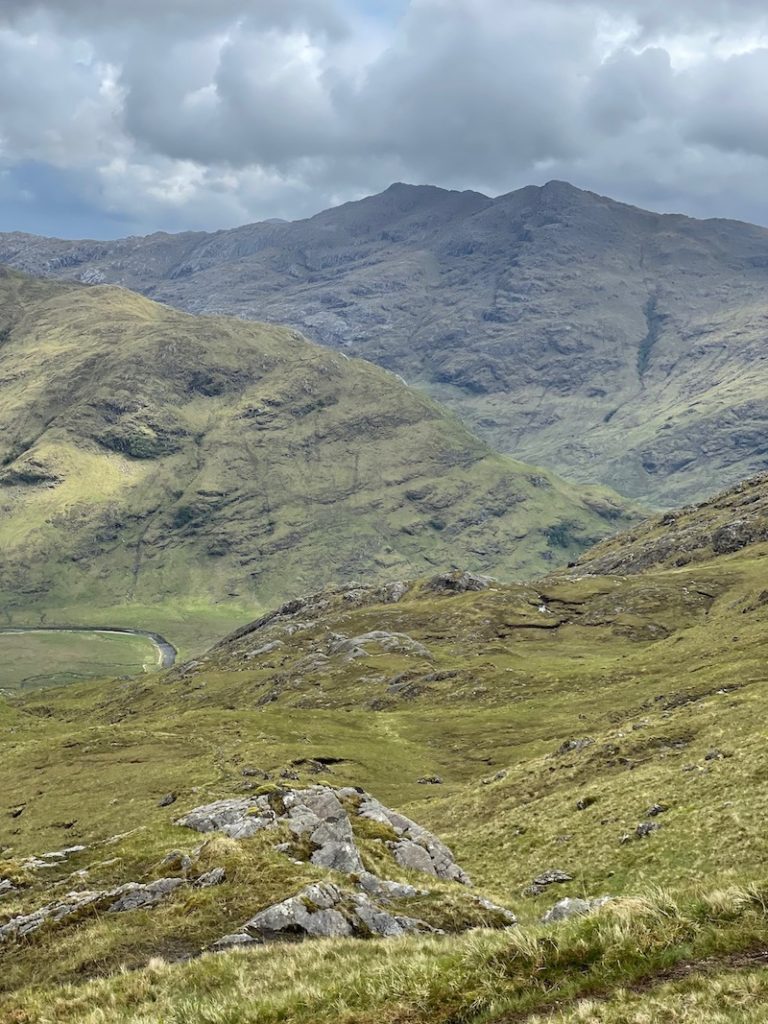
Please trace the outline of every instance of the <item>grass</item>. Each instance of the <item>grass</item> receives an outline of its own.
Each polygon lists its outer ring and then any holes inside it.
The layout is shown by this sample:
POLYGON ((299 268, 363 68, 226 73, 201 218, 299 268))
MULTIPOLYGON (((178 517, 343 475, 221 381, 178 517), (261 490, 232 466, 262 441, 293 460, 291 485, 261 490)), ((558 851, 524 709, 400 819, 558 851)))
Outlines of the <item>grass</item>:
POLYGON ((147 638, 96 633, 74 634, 36 633, 0 634, 0 687, 4 689, 27 691, 50 685, 59 685, 92 677, 127 675, 153 671, 157 668, 157 651, 147 638))
POLYGON ((9 997, 0 1006, 15 1024, 98 1024, 108 1019, 116 1024, 331 1024, 422 1024, 509 1021, 616 987, 651 979, 685 957, 724 957, 745 944, 764 940, 766 933, 764 897, 759 891, 732 890, 713 894, 683 909, 663 892, 618 903, 590 919, 574 921, 558 929, 528 928, 515 932, 476 932, 460 937, 419 938, 384 942, 327 941, 206 957, 177 967, 156 959, 143 969, 105 980, 41 988, 26 995, 9 997))
MULTIPOLYGON (((621 987, 640 1017, 667 981, 674 1007, 677 964, 714 976, 729 969, 726 960, 765 945, 767 762, 763 728, 768 700, 768 621, 763 594, 768 544, 751 544, 738 552, 677 567, 660 564, 628 576, 558 574, 529 585, 495 584, 481 592, 442 596, 416 580, 399 603, 382 604, 375 588, 329 589, 254 633, 245 634, 172 672, 123 681, 73 683, 0 703, 6 808, 21 813, 4 819, 1 875, 20 871, 23 857, 79 842, 90 847, 72 865, 30 878, 27 887, 0 904, 0 917, 36 907, 72 884, 71 870, 89 870, 88 886, 155 878, 169 849, 196 850, 201 838, 171 824, 185 810, 213 799, 253 792, 244 769, 259 768, 278 786, 287 771, 307 782, 362 786, 445 838, 482 893, 515 910, 520 932, 411 940, 389 944, 335 943, 266 949, 174 964, 240 924, 267 903, 296 892, 316 870, 292 865, 262 839, 206 847, 196 856, 227 866, 228 882, 218 890, 183 893, 156 910, 65 925, 3 951, 4 1008, 9 1020, 115 1020, 119 1022, 340 1021, 358 1024, 503 1021, 505 1014, 587 1013, 590 999, 621 1020, 621 987), (541 914, 563 895, 618 897, 597 917, 544 929, 538 923, 541 914), (358 637, 376 630, 407 634, 428 651, 391 650, 368 641, 366 658, 335 653, 337 636, 358 637), (534 897, 525 892, 533 879, 549 867, 567 871, 574 879, 534 897), (642 822, 660 825, 646 837, 635 833, 642 822), (168 791, 178 797, 172 808, 157 806, 168 791), (424 785, 418 779, 437 775, 442 784, 424 785)), ((418 909, 439 923, 471 919, 456 886, 418 909)), ((372 829, 362 839, 371 867, 388 853, 372 829)))

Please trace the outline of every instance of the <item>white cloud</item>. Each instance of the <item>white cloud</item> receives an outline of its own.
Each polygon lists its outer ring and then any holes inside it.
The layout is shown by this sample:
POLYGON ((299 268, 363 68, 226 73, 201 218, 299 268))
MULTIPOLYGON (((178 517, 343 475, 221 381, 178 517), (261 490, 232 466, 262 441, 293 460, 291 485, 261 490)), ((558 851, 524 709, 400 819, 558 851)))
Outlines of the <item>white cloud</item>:
POLYGON ((768 169, 768 121, 763 110, 768 76, 768 14, 761 0, 514 0, 411 0, 391 19, 372 17, 369 0, 135 0, 129 4, 107 0, 3 0, 0 35, 0 165, 17 191, 31 190, 42 210, 54 174, 63 175, 93 219, 107 217, 104 230, 225 226, 266 216, 299 216, 385 186, 394 178, 501 192, 552 175, 632 201, 699 214, 735 215, 768 221, 763 183, 768 169), (29 163, 50 169, 25 183, 29 163))

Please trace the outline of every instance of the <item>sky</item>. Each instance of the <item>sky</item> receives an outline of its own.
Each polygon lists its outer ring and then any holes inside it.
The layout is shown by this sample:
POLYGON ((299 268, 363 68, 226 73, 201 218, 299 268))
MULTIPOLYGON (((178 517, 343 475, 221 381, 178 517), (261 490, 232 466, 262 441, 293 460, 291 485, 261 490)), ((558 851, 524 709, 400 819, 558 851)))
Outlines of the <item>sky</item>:
POLYGON ((215 230, 272 217, 297 218, 382 190, 395 180, 498 194, 555 178, 654 210, 738 218, 768 225, 768 4, 763 0, 0 0, 0 231, 19 230, 64 237, 108 238, 164 230, 215 230))

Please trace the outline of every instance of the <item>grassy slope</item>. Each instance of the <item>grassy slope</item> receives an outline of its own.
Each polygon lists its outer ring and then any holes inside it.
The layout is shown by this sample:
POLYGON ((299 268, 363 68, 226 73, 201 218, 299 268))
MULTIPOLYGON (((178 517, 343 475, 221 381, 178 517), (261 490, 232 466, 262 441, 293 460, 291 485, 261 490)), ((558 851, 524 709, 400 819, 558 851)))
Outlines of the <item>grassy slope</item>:
POLYGON ((7 623, 32 624, 37 621, 130 625, 156 629, 185 650, 201 650, 262 608, 326 582, 364 576, 391 579, 459 562, 513 577, 563 562, 622 522, 624 511, 617 499, 599 489, 578 491, 542 471, 494 454, 440 407, 406 387, 395 375, 308 343, 293 331, 233 320, 189 317, 123 290, 44 283, 5 271, 0 278, 0 549, 0 605, 7 623))
MULTIPOLYGON (((740 551, 678 567, 656 566, 626 577, 559 575, 529 586, 502 586, 459 596, 436 595, 419 583, 397 604, 379 604, 374 595, 332 591, 294 613, 216 649, 208 659, 159 680, 75 686, 4 706, 10 736, 4 757, 9 804, 27 804, 7 830, 11 859, 74 841, 97 842, 114 833, 140 829, 102 856, 89 850, 73 867, 90 865, 98 881, 149 877, 165 851, 196 840, 169 825, 169 814, 214 797, 241 792, 246 763, 276 773, 307 757, 345 758, 319 778, 364 786, 445 836, 480 888, 516 909, 523 923, 520 932, 379 944, 327 943, 205 958, 185 967, 154 966, 130 975, 84 984, 82 977, 185 952, 293 885, 283 861, 255 841, 205 855, 230 866, 233 882, 225 894, 184 896, 156 912, 46 933, 5 955, 6 987, 36 980, 4 1003, 13 1020, 98 1021, 105 1005, 120 1022, 292 1021, 416 1022, 492 1020, 642 983, 681 963, 711 957, 716 980, 727 955, 765 945, 767 867, 764 721, 768 606, 761 600, 768 544, 750 544, 740 551), (428 646, 432 657, 378 652, 350 662, 328 652, 328 633, 356 636, 375 628, 404 632, 428 646), (535 923, 540 912, 561 896, 605 893, 625 898, 595 918, 547 930, 535 923), (535 898, 522 893, 534 875, 552 866, 569 871, 575 880, 535 898), (172 789, 180 798, 171 812, 157 808, 157 798, 172 789), (257 657, 245 656, 275 637, 286 646, 257 657), (633 836, 643 820, 662 826, 645 840, 633 836), (579 750, 558 749, 574 737, 592 740, 579 750), (441 786, 418 785, 417 778, 437 772, 441 786), (655 819, 645 813, 657 801, 669 808, 655 819)), ((605 1021, 657 1019, 686 1001, 679 982, 614 997, 602 1006, 605 1021)), ((741 982, 732 1004, 759 1019, 760 987, 741 982)), ((697 965, 692 968, 701 1007, 716 999, 697 965)), ((46 898, 37 881, 17 905, 37 905, 46 898)), ((585 1019, 576 1002, 561 1019, 585 1019)), ((743 491, 730 497, 734 519, 743 491)))

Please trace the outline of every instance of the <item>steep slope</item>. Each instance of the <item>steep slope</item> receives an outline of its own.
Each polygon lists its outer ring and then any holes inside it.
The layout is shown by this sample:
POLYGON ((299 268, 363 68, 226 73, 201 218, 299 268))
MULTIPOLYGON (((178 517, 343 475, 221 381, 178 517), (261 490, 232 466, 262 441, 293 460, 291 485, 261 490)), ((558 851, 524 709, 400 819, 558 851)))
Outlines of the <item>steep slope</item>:
POLYGON ((199 612, 190 626, 198 646, 264 606, 331 581, 371 575, 382 580, 463 562, 502 575, 522 574, 566 559, 622 522, 623 507, 608 494, 573 489, 548 474, 494 454, 449 414, 386 371, 311 344, 289 329, 184 315, 123 290, 43 283, 8 271, 0 277, 0 606, 9 622, 64 621, 142 626, 164 632, 170 617, 177 638, 183 611, 199 612), (222 621, 200 635, 199 622, 217 620, 217 605, 222 621))
MULTIPOLYGON (((578 999, 604 997, 606 1020, 677 1019, 682 976, 701 1007, 716 1005, 724 1020, 759 1020, 765 985, 742 986, 734 978, 768 942, 765 817, 768 608, 763 596, 768 543, 753 537, 738 550, 718 555, 703 541, 699 561, 616 576, 562 572, 528 585, 499 584, 457 572, 384 587, 337 587, 285 605, 162 678, 72 686, 0 704, 7 809, 0 912, 0 1016, 25 1024, 43 1020, 95 1024, 107 1014, 118 1023, 243 1020, 321 1024, 509 1022, 557 1011, 559 1020, 603 1019, 578 999), (366 869, 399 886, 385 897, 384 913, 420 918, 451 933, 362 942, 359 936, 299 944, 265 941, 260 923, 273 900, 298 895, 304 913, 323 912, 308 884, 346 887, 351 901, 361 876, 328 855, 328 843, 348 818, 366 869), (496 909, 475 902, 466 886, 403 866, 403 828, 415 823, 430 830, 421 849, 441 852, 439 836, 496 909), (587 917, 543 924, 540 919, 560 898, 613 898, 587 917), (224 930, 237 931, 248 918, 252 949, 193 958, 224 930), (520 922, 512 931, 498 930, 498 906, 512 908, 520 922), (363 790, 413 819, 410 825, 375 808, 363 790), (452 933, 470 924, 485 926, 466 937, 452 933), (620 1015, 626 1003, 636 1004, 638 1017, 620 1015), (313 831, 321 801, 327 822, 313 831)), ((705 535, 743 518, 743 487, 695 513, 705 535)), ((761 502, 768 493, 766 479, 748 485, 761 502)), ((637 544, 631 533, 613 547, 637 544)))
POLYGON ((555 181, 492 199, 477 193, 402 185, 296 223, 268 222, 213 234, 156 235, 113 242, 70 242, 19 235, 0 235, 0 259, 32 273, 120 283, 193 312, 226 313, 292 324, 313 339, 392 368, 447 403, 497 448, 560 471, 569 479, 606 483, 623 493, 666 506, 697 499, 766 467, 768 399, 767 325, 768 231, 746 224, 648 213, 555 181))

